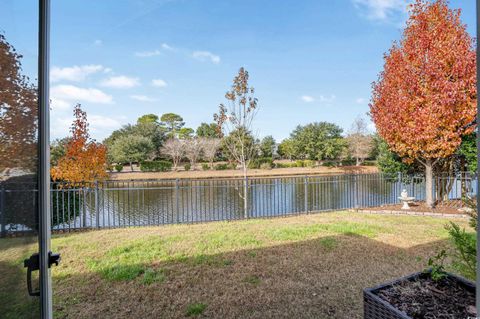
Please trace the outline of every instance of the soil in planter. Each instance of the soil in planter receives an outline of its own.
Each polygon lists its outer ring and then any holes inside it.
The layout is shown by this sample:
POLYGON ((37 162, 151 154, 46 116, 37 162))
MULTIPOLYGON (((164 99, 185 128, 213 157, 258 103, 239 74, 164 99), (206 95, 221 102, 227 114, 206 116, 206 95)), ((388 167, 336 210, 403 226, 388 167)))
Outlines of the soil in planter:
POLYGON ((404 312, 409 316, 415 319, 426 318, 424 319, 443 318, 467 318, 476 316, 475 303, 475 296, 473 291, 469 291, 461 284, 454 280, 447 278, 442 279, 438 281, 433 281, 427 274, 414 280, 407 280, 376 292, 378 296, 388 302, 396 308, 404 312))

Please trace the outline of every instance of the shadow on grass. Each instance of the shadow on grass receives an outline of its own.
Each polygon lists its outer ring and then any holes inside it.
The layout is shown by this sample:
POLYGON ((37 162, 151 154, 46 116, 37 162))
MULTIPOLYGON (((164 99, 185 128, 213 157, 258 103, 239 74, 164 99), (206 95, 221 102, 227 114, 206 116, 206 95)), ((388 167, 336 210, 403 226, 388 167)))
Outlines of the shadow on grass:
POLYGON ((134 246, 116 248, 109 253, 121 259, 90 261, 87 265, 88 272, 54 279, 63 289, 55 291, 54 306, 61 314, 57 317, 80 318, 91 318, 101 314, 102 318, 183 318, 187 316, 212 318, 362 318, 362 289, 423 269, 427 259, 435 253, 439 247, 445 247, 448 243, 444 240, 404 249, 377 241, 366 236, 347 233, 273 246, 215 254, 201 253, 191 256, 179 254, 167 258, 161 253, 152 252, 149 262, 135 262, 135 256, 139 253, 134 246), (197 314, 191 311, 191 305, 203 304, 202 311, 197 314))
POLYGON ((26 273, 23 269, 23 265, 21 264, 14 265, 2 261, 0 264, 0 272, 1 276, 0 283, 0 317, 5 319, 28 318, 39 318, 39 297, 31 297, 28 295, 26 283, 26 273))

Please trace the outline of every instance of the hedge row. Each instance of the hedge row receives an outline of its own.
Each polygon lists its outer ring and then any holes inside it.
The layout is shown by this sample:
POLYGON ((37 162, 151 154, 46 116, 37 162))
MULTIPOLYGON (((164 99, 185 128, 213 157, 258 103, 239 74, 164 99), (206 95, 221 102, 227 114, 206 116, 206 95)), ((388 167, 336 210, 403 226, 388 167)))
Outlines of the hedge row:
POLYGON ((144 172, 163 172, 171 170, 172 166, 172 163, 168 161, 143 161, 140 166, 140 170, 144 172))
POLYGON ((271 157, 266 157, 264 158, 257 158, 251 161, 249 164, 248 168, 253 169, 261 169, 259 168, 266 169, 270 169, 275 167, 275 166, 271 157))
POLYGON ((278 168, 283 168, 302 167, 314 167, 317 165, 316 161, 310 160, 298 160, 294 162, 280 163, 275 163, 275 167, 278 168))

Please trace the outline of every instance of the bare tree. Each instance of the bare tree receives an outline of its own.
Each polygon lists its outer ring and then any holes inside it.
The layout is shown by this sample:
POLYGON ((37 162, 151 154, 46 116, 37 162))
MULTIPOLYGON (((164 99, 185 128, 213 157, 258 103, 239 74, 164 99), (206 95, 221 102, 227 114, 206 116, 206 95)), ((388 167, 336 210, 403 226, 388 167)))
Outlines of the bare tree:
POLYGON ((195 171, 196 164, 201 154, 204 149, 205 143, 205 139, 203 138, 195 137, 185 140, 184 143, 185 155, 189 160, 193 171, 194 169, 195 171))
POLYGON ((244 217, 248 219, 248 186, 247 173, 249 162, 256 154, 257 150, 254 144, 251 140, 251 129, 254 118, 258 109, 257 98, 254 97, 254 88, 249 86, 248 82, 249 78, 248 72, 242 67, 239 71, 238 75, 234 78, 231 90, 226 93, 227 105, 220 104, 219 109, 219 113, 214 115, 215 120, 226 137, 224 140, 224 144, 233 158, 237 161, 243 170, 244 180, 243 191, 239 193, 244 202, 244 217))
POLYGON ((210 164, 210 167, 213 168, 213 163, 219 149, 222 143, 222 140, 218 138, 205 138, 204 141, 204 145, 203 150, 204 158, 208 160, 210 164))
POLYGON ((373 139, 372 135, 368 132, 368 126, 366 122, 362 117, 358 117, 354 122, 348 135, 347 136, 348 149, 351 155, 356 161, 356 166, 359 166, 369 155, 373 147, 373 139))
POLYGON ((185 142, 181 140, 174 138, 172 138, 166 141, 161 149, 161 153, 166 155, 170 157, 172 159, 173 165, 173 169, 176 171, 181 160, 185 155, 185 147, 184 149, 185 142))

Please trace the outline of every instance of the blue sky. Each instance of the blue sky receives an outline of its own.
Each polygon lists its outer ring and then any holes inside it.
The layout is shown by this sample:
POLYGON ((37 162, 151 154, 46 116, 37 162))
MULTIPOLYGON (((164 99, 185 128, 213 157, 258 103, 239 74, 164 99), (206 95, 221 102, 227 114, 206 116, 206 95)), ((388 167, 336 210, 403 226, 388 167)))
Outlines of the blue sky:
MULTIPOLYGON (((80 102, 89 115, 92 137, 101 140, 123 124, 135 122, 138 117, 147 113, 161 114, 171 112, 181 114, 189 127, 195 128, 202 122, 210 122, 239 68, 244 66, 250 73, 251 85, 255 87, 260 107, 254 126, 258 136, 272 135, 279 141, 289 135, 296 125, 317 121, 332 121, 347 130, 357 116, 366 116, 372 83, 382 69, 384 53, 399 36, 406 17, 406 2, 402 0, 343 0, 331 1, 309 0, 246 0, 242 1, 208 0, 113 0, 106 1, 82 0, 52 0, 51 87, 52 106, 51 125, 52 138, 67 136, 71 121, 73 104, 80 102)), ((0 6, 0 28, 8 39, 24 57, 24 71, 35 79, 36 55, 36 0, 4 0, 0 6)), ((475 0, 450 1, 451 8, 463 8, 462 19, 471 34, 475 32, 475 0)))

